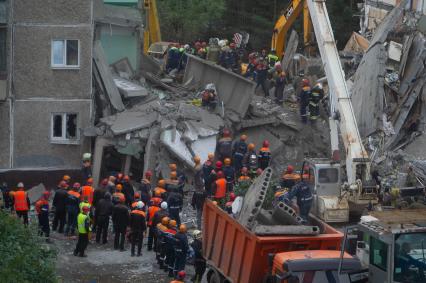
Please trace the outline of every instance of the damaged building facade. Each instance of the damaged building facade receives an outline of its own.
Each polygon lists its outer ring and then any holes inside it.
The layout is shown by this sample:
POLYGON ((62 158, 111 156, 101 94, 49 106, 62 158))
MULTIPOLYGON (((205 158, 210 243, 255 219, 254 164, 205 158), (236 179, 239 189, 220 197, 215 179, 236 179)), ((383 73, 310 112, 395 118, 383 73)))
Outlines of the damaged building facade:
POLYGON ((92 89, 91 60, 93 36, 93 16, 92 1, 83 0, 71 1, 56 0, 36 1, 11 0, 4 2, 8 7, 9 23, 8 34, 7 93, 0 102, 1 131, 0 142, 0 169, 30 169, 63 168, 72 169, 80 167, 82 154, 90 149, 90 140, 82 136, 81 129, 89 125, 92 117, 92 89))

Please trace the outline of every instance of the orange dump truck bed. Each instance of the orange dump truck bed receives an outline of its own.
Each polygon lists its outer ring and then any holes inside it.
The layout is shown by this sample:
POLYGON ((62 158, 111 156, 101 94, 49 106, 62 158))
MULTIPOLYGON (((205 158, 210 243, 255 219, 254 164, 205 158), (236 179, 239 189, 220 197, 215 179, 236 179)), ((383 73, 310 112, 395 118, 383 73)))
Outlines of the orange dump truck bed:
POLYGON ((208 279, 214 272, 222 274, 224 282, 241 283, 257 283, 261 282, 268 272, 268 254, 281 252, 301 250, 340 250, 340 246, 343 234, 333 228, 325 223, 313 217, 311 220, 313 224, 319 226, 322 232, 320 235, 312 236, 279 235, 267 236, 258 236, 247 229, 224 211, 217 207, 210 201, 206 201, 203 213, 204 220, 203 235, 203 250, 205 258, 212 269, 208 275, 208 279))

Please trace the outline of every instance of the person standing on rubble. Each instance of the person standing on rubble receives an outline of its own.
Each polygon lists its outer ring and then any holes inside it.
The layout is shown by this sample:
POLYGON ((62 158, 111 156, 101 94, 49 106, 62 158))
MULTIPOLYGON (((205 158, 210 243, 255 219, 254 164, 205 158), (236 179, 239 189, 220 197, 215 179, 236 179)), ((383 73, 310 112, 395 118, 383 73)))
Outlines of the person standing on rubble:
POLYGON ((165 188, 166 185, 166 181, 164 180, 159 180, 157 184, 157 187, 154 189, 153 194, 155 196, 159 196, 162 200, 166 200, 167 198, 167 190, 165 188))
POLYGON ((264 140, 263 142, 263 146, 259 151, 258 158, 259 164, 259 168, 263 170, 262 171, 266 169, 270 164, 271 159, 271 155, 270 148, 269 149, 270 144, 268 140, 264 140))
POLYGON ((321 83, 317 83, 312 89, 310 97, 309 105, 309 109, 310 121, 314 124, 319 117, 320 113, 320 105, 319 105, 321 101, 324 97, 324 92, 323 87, 321 83))
POLYGON ((77 224, 78 226, 78 231, 79 235, 77 244, 73 254, 75 255, 73 256, 87 257, 84 253, 87 246, 89 242, 90 222, 90 220, 88 216, 90 209, 89 207, 85 206, 84 208, 83 206, 83 211, 78 214, 77 224))
POLYGON ((65 234, 66 236, 70 236, 74 235, 74 232, 77 225, 77 219, 79 212, 80 195, 78 192, 81 186, 79 183, 74 183, 72 187, 72 190, 68 192, 68 196, 66 202, 66 208, 68 217, 67 220, 67 225, 65 230, 65 234))
POLYGON ((206 270, 206 261, 204 257, 203 258, 202 243, 201 238, 203 233, 199 230, 194 230, 193 232, 193 236, 194 240, 191 245, 191 246, 194 251, 194 264, 195 274, 193 278, 192 277, 192 282, 197 283, 201 283, 201 281, 206 270))
POLYGON ((264 60, 260 59, 259 63, 256 68, 256 79, 257 85, 256 83, 255 92, 260 85, 265 95, 265 97, 269 97, 269 92, 268 88, 266 84, 267 82, 268 72, 268 68, 264 60))
POLYGON ((114 248, 115 250, 120 249, 120 251, 125 251, 124 246, 125 236, 127 227, 129 223, 129 213, 128 208, 124 205, 125 201, 124 197, 120 197, 119 201, 121 201, 113 207, 112 216, 112 220, 113 222, 115 235, 114 240, 114 248))
POLYGON ((18 190, 13 194, 14 208, 18 217, 23 219, 23 222, 27 227, 28 223, 28 212, 30 208, 30 201, 28 197, 28 194, 25 192, 24 185, 21 181, 19 184, 18 182, 17 188, 18 190))
POLYGON ((155 197, 151 199, 151 204, 148 209, 147 220, 146 218, 149 229, 148 234, 148 242, 147 247, 148 251, 151 251, 154 242, 155 228, 158 223, 154 223, 155 214, 160 210, 161 199, 157 197, 155 197))
POLYGON ((255 147, 255 144, 251 143, 248 146, 248 150, 245 155, 243 161, 243 166, 247 168, 248 170, 249 175, 252 179, 255 176, 257 168, 258 169, 259 168, 258 163, 258 158, 255 147))
POLYGON ((211 173, 212 172, 214 168, 213 165, 214 159, 214 155, 213 153, 209 153, 208 155, 208 159, 204 162, 202 169, 202 173, 204 181, 204 184, 205 190, 208 196, 211 196, 211 189, 212 181, 210 177, 211 173))
POLYGON ((413 167, 411 164, 408 168, 406 182, 405 186, 406 185, 408 187, 413 187, 417 186, 418 182, 416 176, 414 172, 413 167))
POLYGON ((247 142, 247 135, 242 135, 240 136, 240 140, 234 143, 233 150, 233 160, 234 168, 235 172, 239 173, 243 165, 243 162, 244 156, 247 152, 248 148, 247 142))
MULTIPOLYGON (((132 203, 134 200, 134 189, 131 183, 130 182, 130 177, 127 175, 126 174, 123 178, 123 182, 122 183, 123 189, 122 191, 125 197, 127 206, 130 207, 132 203)), ((146 178, 149 183, 150 183, 150 179, 151 177, 150 175, 148 180, 147 176, 146 178)), ((148 171, 147 170, 146 176, 148 172, 150 173, 150 171, 148 171)), ((151 175, 152 175, 152 173, 150 174, 151 175)))
POLYGON ((35 210, 37 214, 39 225, 39 235, 41 236, 44 234, 46 238, 46 242, 49 242, 50 229, 49 220, 49 200, 50 194, 48 191, 44 191, 41 198, 36 202, 35 206, 35 210))
POLYGON ((288 165, 286 170, 284 173, 280 182, 280 186, 285 189, 291 189, 300 179, 300 175, 294 173, 294 168, 292 165, 288 165))
POLYGON ((161 210, 157 212, 154 216, 153 222, 154 228, 154 250, 156 254, 157 263, 159 264, 161 270, 165 267, 163 265, 164 261, 164 250, 162 245, 164 240, 162 236, 163 236, 163 234, 167 228, 168 223, 170 220, 168 216, 167 209, 167 204, 168 203, 164 202, 161 205, 161 210))
POLYGON ((273 68, 277 62, 278 62, 279 58, 276 54, 276 51, 275 50, 271 50, 269 54, 267 56, 267 61, 270 68, 273 68))
POLYGON ((202 223, 202 219, 203 209, 204 203, 207 197, 207 192, 202 188, 204 187, 196 186, 192 198, 191 205, 196 212, 197 226, 198 229, 201 229, 202 223))
POLYGON ((177 189, 171 189, 168 193, 168 197, 167 201, 168 207, 169 217, 177 222, 177 225, 180 225, 181 221, 180 216, 180 212, 182 208, 183 204, 183 199, 181 194, 177 192, 177 189))
POLYGON ((307 122, 307 118, 308 114, 307 112, 307 108, 309 104, 311 95, 311 90, 310 83, 308 79, 303 79, 302 82, 302 89, 299 95, 300 111, 300 112, 302 123, 306 124, 307 122))
POLYGON ((311 207, 312 207, 313 197, 311 190, 309 186, 306 181, 302 179, 302 180, 295 185, 291 190, 291 191, 287 193, 284 195, 284 199, 290 204, 292 200, 295 196, 296 197, 299 210, 300 217, 306 222, 308 221, 308 218, 311 207))
POLYGON ((135 256, 135 248, 137 244, 137 257, 141 256, 142 247, 143 241, 143 235, 146 229, 146 215, 144 211, 144 203, 141 201, 139 201, 136 207, 130 214, 131 241, 131 256, 135 256))
POLYGON ((108 233, 108 229, 110 217, 112 215, 113 205, 111 199, 111 194, 107 192, 108 193, 105 193, 104 197, 98 201, 95 208, 96 216, 97 229, 96 232, 96 242, 100 244, 101 237, 102 235, 102 244, 106 244, 107 243, 108 233))
POLYGON ((59 184, 58 188, 55 193, 53 200, 52 206, 55 208, 54 217, 52 225, 52 231, 56 231, 59 225, 58 233, 63 233, 64 231, 65 224, 66 220, 66 206, 68 195, 67 189, 68 187, 67 183, 65 181, 61 181, 59 184))
POLYGON ((235 181, 235 171, 234 167, 232 167, 230 158, 225 158, 224 163, 223 171, 226 179, 227 181, 227 191, 229 192, 233 190, 233 188, 235 181))
POLYGON ((175 240, 174 236, 177 232, 176 226, 177 222, 173 219, 169 221, 168 228, 164 233, 165 245, 165 262, 164 260, 165 266, 164 265, 165 271, 168 271, 168 276, 170 277, 174 277, 174 272, 173 274, 174 268, 175 255, 174 248, 175 240))
POLYGON ((185 224, 181 224, 180 226, 179 224, 179 231, 175 234, 174 239, 174 253, 175 255, 174 260, 174 264, 173 273, 175 277, 177 276, 178 272, 183 271, 185 270, 186 260, 189 247, 187 235, 187 228, 185 224))
POLYGON ((247 167, 243 167, 241 170, 241 174, 239 178, 238 179, 238 184, 243 186, 244 187, 249 187, 250 183, 251 183, 251 179, 248 175, 249 172, 247 167))
POLYGON ((222 135, 222 137, 218 140, 217 144, 218 160, 222 161, 226 158, 232 158, 232 141, 231 134, 229 130, 230 129, 224 129, 222 135))
POLYGON ((283 98, 284 94, 284 90, 286 82, 287 81, 285 72, 282 69, 281 63, 277 62, 274 67, 275 70, 273 75, 275 86, 275 99, 277 104, 282 105, 284 101, 283 98))

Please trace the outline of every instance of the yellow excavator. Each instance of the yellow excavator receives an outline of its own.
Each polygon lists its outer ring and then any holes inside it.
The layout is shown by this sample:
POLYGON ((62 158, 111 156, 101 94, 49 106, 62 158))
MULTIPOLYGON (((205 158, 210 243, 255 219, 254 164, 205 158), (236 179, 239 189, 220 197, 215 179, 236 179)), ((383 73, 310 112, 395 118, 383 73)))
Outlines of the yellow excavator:
POLYGON ((276 21, 273 32, 271 44, 271 50, 274 50, 279 58, 282 59, 284 53, 286 42, 287 34, 293 24, 303 11, 304 44, 305 46, 309 46, 311 44, 312 32, 312 23, 310 18, 309 11, 306 0, 292 0, 288 6, 282 13, 278 20, 276 21))
POLYGON ((144 0, 144 6, 146 21, 145 20, 144 39, 144 54, 148 54, 148 52, 150 45, 157 42, 161 42, 161 33, 158 16, 156 0, 144 0))

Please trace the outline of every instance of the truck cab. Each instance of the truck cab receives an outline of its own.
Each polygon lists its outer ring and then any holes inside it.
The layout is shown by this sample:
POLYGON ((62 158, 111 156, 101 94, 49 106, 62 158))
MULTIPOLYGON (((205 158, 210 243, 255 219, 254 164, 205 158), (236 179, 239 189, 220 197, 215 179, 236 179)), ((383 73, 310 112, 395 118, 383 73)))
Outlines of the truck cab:
POLYGON ((308 251, 296 251, 279 253, 274 255, 270 255, 271 275, 269 278, 269 283, 333 283, 337 282, 342 283, 367 282, 368 276, 368 272, 362 269, 360 261, 347 253, 342 255, 340 251, 322 250, 312 250, 308 251))
POLYGON ((411 282, 426 282, 426 209, 407 209, 402 210, 376 211, 367 216, 363 216, 360 223, 357 227, 362 234, 363 241, 358 242, 358 247, 357 254, 366 254, 365 261, 369 270, 369 282, 375 283, 384 282, 400 283, 411 282))
POLYGON ((306 159, 305 164, 303 167, 303 177, 310 187, 314 196, 313 206, 311 212, 319 217, 327 223, 335 222, 339 222, 341 223, 349 221, 349 207, 347 199, 341 197, 341 168, 339 163, 335 163, 328 159, 306 159))

